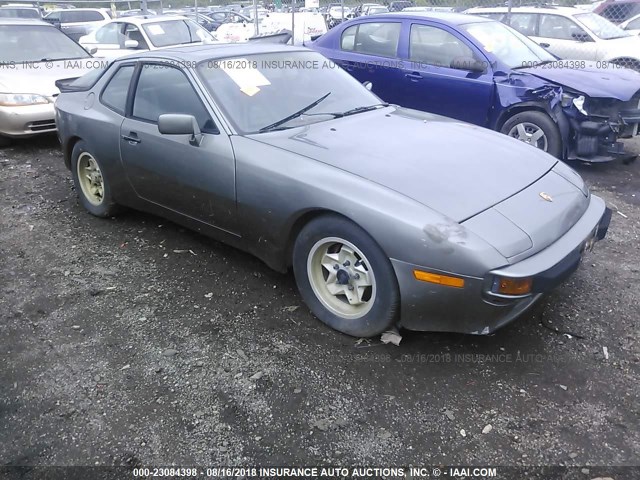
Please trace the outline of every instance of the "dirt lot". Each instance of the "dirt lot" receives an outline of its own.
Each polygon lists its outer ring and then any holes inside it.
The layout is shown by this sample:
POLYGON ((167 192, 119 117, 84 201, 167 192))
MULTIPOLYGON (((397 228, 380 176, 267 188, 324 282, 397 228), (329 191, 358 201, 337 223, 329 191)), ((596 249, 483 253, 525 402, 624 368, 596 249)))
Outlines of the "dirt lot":
MULTIPOLYGON (((592 187, 615 210, 609 235, 586 260, 575 276, 522 319, 489 337, 403 332, 401 347, 353 339, 329 330, 311 316, 296 291, 293 276, 274 273, 255 258, 150 215, 130 212, 111 220, 99 220, 81 210, 55 138, 49 137, 0 150, 0 365, 0 465, 167 465, 416 464, 640 466, 640 288, 640 163, 577 166, 592 187)), ((640 141, 630 146, 640 153, 640 141)))

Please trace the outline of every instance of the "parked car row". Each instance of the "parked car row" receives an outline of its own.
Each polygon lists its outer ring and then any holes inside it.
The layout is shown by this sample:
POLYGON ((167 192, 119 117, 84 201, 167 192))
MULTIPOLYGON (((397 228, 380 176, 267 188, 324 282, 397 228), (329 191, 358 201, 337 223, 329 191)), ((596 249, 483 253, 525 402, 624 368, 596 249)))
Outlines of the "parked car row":
POLYGON ((488 334, 519 316, 576 270, 584 254, 606 235, 610 214, 603 201, 590 193, 578 175, 560 160, 605 161, 628 158, 619 139, 637 135, 640 122, 640 73, 620 66, 606 71, 590 63, 560 64, 558 58, 517 30, 497 20, 467 14, 398 12, 366 15, 341 23, 305 47, 251 44, 217 45, 211 33, 187 17, 173 15, 113 19, 80 40, 84 49, 50 25, 36 20, 12 20, 0 23, 0 61, 18 67, 1 71, 0 122, 2 135, 23 136, 56 129, 82 205, 95 216, 111 217, 122 205, 155 213, 251 252, 277 270, 293 269, 302 297, 313 313, 328 326, 354 336, 374 336, 397 324, 412 329, 488 334), (93 65, 89 50, 114 60, 93 65), (79 60, 72 73, 63 69, 72 58, 79 60))

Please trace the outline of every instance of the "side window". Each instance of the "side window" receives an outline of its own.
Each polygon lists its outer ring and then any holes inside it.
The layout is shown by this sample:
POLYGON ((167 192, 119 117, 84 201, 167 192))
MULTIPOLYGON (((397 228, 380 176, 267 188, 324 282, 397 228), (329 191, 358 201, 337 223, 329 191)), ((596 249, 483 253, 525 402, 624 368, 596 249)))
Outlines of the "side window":
POLYGON ((401 23, 395 22, 377 22, 375 23, 363 23, 347 29, 343 32, 341 42, 343 50, 348 50, 366 54, 387 57, 396 57, 401 27, 401 23))
POLYGON ((454 60, 474 58, 473 51, 464 43, 454 35, 440 28, 424 25, 413 24, 411 27, 409 49, 410 60, 422 63, 449 68, 454 60))
POLYGON ((510 20, 509 25, 516 30, 524 35, 529 36, 536 36, 536 19, 537 15, 532 13, 512 13, 510 20))
POLYGON ((121 66, 111 78, 102 93, 101 98, 102 103, 121 115, 125 115, 127 95, 130 83, 135 67, 132 65, 128 66, 121 66))
POLYGON ((341 41, 341 50, 353 51, 355 47, 355 38, 359 25, 354 25, 344 30, 342 34, 341 41))
POLYGON ((103 15, 100 12, 96 11, 88 11, 90 12, 85 12, 86 16, 86 21, 90 21, 92 22, 99 21, 103 21, 104 19, 103 15))
POLYGON ((539 32, 538 36, 546 38, 552 38, 566 40, 576 40, 582 35, 587 35, 585 31, 570 19, 557 15, 543 14, 540 19, 539 32))
POLYGON ((188 78, 178 68, 155 64, 146 64, 141 71, 136 90, 133 107, 133 116, 139 119, 156 123, 160 114, 176 113, 193 115, 197 120, 200 128, 203 132, 218 133, 217 129, 188 78))
POLYGON ((59 12, 53 12, 44 17, 47 19, 45 20, 56 21, 60 21, 61 15, 61 13, 59 12))
POLYGON ((119 44, 119 29, 121 25, 115 23, 111 23, 105 25, 97 30, 95 37, 97 42, 103 44, 112 44, 116 45, 119 44))

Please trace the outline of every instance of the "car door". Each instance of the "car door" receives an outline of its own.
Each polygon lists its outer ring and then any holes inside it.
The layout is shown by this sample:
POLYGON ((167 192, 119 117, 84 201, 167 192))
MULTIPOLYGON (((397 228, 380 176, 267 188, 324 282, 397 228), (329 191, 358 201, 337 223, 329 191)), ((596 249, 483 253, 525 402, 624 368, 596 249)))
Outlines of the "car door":
POLYGON ((398 57, 398 47, 402 25, 402 21, 370 21, 365 20, 347 28, 342 32, 339 49, 331 51, 332 60, 361 82, 371 81, 373 85, 372 91, 385 101, 392 103, 398 103, 400 97, 398 87, 401 81, 402 73, 399 67, 401 63, 398 57))
POLYGON ((137 80, 129 107, 129 114, 122 123, 120 144, 121 160, 128 179, 138 196, 147 201, 228 232, 234 232, 235 204, 235 161, 230 141, 227 135, 219 131, 214 119, 189 75, 184 70, 161 63, 142 63, 138 70, 137 80), (190 135, 163 135, 159 133, 157 122, 160 115, 170 113, 189 114, 195 117, 203 134, 200 146, 190 142, 190 135))
POLYGON ((539 19, 536 34, 531 36, 532 39, 548 50, 562 59, 593 60, 598 60, 598 54, 597 43, 594 38, 572 19, 558 14, 539 14, 539 19))
POLYGON ((423 22, 411 24, 407 32, 408 41, 403 42, 404 48, 402 52, 404 63, 402 82, 398 89, 403 95, 400 105, 447 116, 480 125, 486 125, 494 91, 494 85, 491 67, 483 54, 455 31, 444 26, 423 22), (468 69, 477 60, 486 68, 483 72, 473 72, 468 69))

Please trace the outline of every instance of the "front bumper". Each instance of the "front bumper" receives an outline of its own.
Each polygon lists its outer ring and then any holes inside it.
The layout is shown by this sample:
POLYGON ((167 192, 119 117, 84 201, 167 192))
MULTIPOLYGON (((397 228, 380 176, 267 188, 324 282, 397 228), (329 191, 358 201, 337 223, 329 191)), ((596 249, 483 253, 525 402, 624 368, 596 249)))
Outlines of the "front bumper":
POLYGON ((589 207, 572 228, 547 248, 517 263, 492 270, 483 278, 471 277, 448 272, 433 272, 463 277, 466 283, 462 289, 417 281, 412 274, 414 270, 430 270, 422 266, 409 264, 395 259, 391 260, 398 279, 401 296, 401 325, 409 330, 432 331, 444 331, 477 334, 488 334, 514 320, 528 310, 543 294, 552 290, 569 277, 578 267, 583 254, 592 248, 593 244, 605 237, 612 213, 598 196, 591 196, 589 207), (533 293, 518 297, 495 295, 490 290, 494 275, 516 278, 534 277, 533 293))
POLYGON ((624 138, 630 138, 639 135, 640 115, 640 109, 620 111, 615 119, 590 116, 579 119, 575 117, 570 119, 573 141, 569 143, 568 154, 568 160, 579 160, 594 163, 616 160, 633 160, 637 155, 624 151, 624 144, 617 139, 624 138))
POLYGON ((48 132, 56 131, 54 103, 14 107, 0 106, 0 135, 10 137, 26 137, 48 132))

